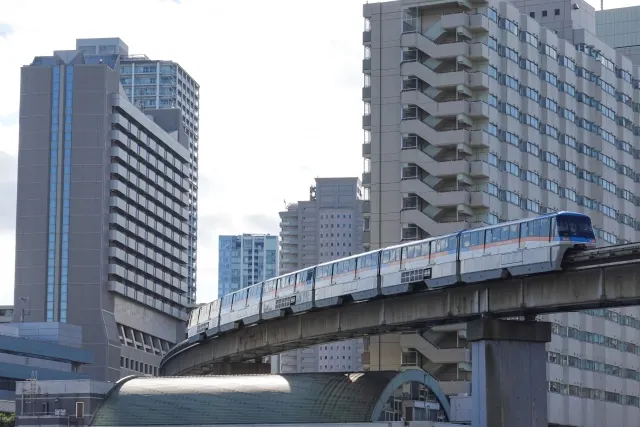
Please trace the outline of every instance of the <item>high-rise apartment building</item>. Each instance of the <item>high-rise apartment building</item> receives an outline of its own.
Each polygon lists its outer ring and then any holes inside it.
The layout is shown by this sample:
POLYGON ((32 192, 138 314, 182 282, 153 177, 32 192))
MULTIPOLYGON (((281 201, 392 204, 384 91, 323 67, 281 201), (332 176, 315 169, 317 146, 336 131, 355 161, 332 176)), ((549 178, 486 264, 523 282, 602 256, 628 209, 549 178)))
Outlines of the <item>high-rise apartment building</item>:
POLYGON ((629 58, 635 65, 640 65, 640 27, 637 22, 640 22, 640 6, 633 6, 629 7, 596 11, 596 34, 601 40, 621 53, 629 58))
POLYGON ((229 293, 260 282, 278 275, 278 236, 252 234, 219 236, 218 296, 220 298, 229 293))
MULTIPOLYGON (((471 3, 454 1, 406 0, 364 5, 363 115, 365 172, 364 243, 371 249, 487 224, 562 210, 582 211, 591 217, 600 242, 605 245, 638 240, 639 234, 638 210, 640 191, 638 171, 640 122, 640 70, 629 60, 594 36, 594 8, 579 0, 509 2, 492 0, 471 3)), ((637 307, 547 316, 554 323, 552 342, 548 344, 549 422, 560 425, 593 426, 608 424, 632 426, 640 412, 639 380, 640 313, 637 307)), ((363 360, 366 369, 396 369, 401 365, 419 365, 435 375, 447 394, 470 392, 471 360, 463 326, 447 326, 405 335, 388 335, 366 339, 363 360)))
MULTIPOLYGON (((93 54, 78 50, 67 50, 36 58, 21 70, 21 82, 16 239, 15 306, 20 308, 23 301, 29 301, 26 322, 60 322, 82 326, 83 347, 93 353, 95 363, 82 368, 95 379, 114 381, 127 374, 155 374, 163 353, 183 338, 189 301, 188 279, 190 162, 189 139, 185 132, 181 111, 177 109, 148 109, 143 112, 129 101, 120 83, 121 56, 118 52, 93 54)), ((21 310, 15 310, 14 321, 20 321, 21 310)))
MULTIPOLYGON (((286 211, 280 212, 281 222, 281 240, 280 273, 282 274, 362 252, 362 188, 359 178, 316 178, 316 185, 310 188, 310 200, 289 204, 286 211)), ((272 357, 272 371, 285 373, 300 372, 356 371, 361 369, 362 339, 353 339, 294 350, 272 357)))
POLYGON ((197 217, 199 114, 199 85, 177 62, 165 60, 153 60, 143 54, 130 55, 126 44, 118 38, 76 39, 76 49, 89 54, 120 54, 120 81, 130 102, 143 111, 153 109, 179 109, 182 113, 182 122, 188 142, 190 168, 188 182, 189 190, 188 195, 189 223, 187 277, 188 290, 187 295, 190 304, 196 303, 197 217))

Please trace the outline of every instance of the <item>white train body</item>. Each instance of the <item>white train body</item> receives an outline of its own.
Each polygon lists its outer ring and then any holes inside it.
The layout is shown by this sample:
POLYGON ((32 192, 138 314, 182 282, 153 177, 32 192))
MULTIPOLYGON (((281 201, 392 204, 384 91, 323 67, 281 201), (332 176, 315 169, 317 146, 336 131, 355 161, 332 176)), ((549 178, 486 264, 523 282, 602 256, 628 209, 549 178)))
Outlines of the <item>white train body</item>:
POLYGON ((596 241, 589 216, 570 212, 560 212, 534 218, 519 220, 401 244, 340 259, 279 276, 226 295, 221 299, 194 309, 190 317, 188 329, 189 341, 196 341, 243 326, 249 326, 268 319, 375 298, 443 287, 561 270, 566 251, 596 247, 596 241))

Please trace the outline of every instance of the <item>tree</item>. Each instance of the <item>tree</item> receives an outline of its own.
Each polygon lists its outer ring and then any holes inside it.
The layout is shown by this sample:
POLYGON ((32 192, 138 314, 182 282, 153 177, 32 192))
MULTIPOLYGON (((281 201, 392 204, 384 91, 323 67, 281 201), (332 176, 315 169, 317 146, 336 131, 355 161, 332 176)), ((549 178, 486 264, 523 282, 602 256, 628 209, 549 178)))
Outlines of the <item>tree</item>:
POLYGON ((15 425, 15 418, 16 418, 14 413, 0 413, 0 427, 14 427, 15 425))

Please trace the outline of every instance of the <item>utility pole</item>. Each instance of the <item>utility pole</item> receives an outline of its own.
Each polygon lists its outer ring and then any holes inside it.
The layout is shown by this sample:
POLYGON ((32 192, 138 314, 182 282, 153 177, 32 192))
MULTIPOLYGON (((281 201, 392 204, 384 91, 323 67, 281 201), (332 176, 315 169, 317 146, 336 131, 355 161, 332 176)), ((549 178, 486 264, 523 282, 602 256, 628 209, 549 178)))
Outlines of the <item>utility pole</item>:
POLYGON ((30 314, 30 302, 29 297, 20 297, 21 302, 22 300, 23 305, 21 308, 21 310, 20 323, 24 323, 24 319, 25 315, 29 316, 30 314), (24 304, 26 303, 27 305, 27 309, 25 310, 24 304))

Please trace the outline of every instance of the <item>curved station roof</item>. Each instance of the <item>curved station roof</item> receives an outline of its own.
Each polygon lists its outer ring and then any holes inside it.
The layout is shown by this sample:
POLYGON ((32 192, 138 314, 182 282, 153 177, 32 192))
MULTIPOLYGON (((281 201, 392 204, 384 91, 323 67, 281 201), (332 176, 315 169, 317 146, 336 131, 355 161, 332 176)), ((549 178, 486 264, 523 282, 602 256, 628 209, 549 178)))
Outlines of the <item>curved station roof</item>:
POLYGON ((385 405, 397 389, 404 384, 414 382, 423 384, 435 394, 448 418, 449 414, 449 402, 440 390, 435 379, 422 370, 410 369, 404 371, 379 371, 359 373, 312 373, 306 374, 173 377, 128 377, 116 384, 94 416, 92 426, 100 426, 202 425, 221 424, 283 424, 306 423, 358 423, 378 421, 383 413, 385 405))

